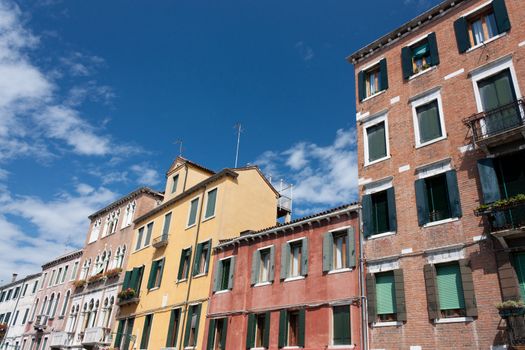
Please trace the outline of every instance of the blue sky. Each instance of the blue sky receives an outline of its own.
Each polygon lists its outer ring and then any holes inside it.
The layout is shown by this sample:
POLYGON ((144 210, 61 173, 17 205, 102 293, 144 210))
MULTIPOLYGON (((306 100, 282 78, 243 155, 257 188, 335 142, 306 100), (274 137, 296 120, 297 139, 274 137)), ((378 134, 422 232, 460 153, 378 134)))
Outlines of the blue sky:
POLYGON ((4 257, 0 263, 0 282, 16 271, 21 275, 37 271, 42 263, 82 244, 88 227, 88 215, 141 185, 163 190, 164 173, 179 152, 175 140, 183 139, 184 157, 216 170, 234 165, 236 136, 233 126, 237 121, 243 124, 239 165, 257 164, 274 180, 283 179, 295 185, 295 217, 357 199, 357 166, 355 148, 355 113, 353 67, 344 59, 349 54, 436 4, 437 0, 317 1, 310 0, 266 1, 236 0, 219 1, 64 1, 56 0, 24 1, 0 0, 0 186, 0 254, 4 257))

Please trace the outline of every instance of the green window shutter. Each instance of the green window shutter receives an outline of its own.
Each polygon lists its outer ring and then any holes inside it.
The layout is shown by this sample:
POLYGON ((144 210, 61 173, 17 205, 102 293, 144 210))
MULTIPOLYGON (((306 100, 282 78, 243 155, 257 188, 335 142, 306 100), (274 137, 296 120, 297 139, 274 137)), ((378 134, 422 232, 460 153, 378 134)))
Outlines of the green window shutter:
POLYGON ((375 275, 375 279, 377 314, 391 314, 396 313, 396 303, 394 274, 390 271, 385 273, 379 273, 375 275))
POLYGON ((269 348, 270 331, 271 321, 271 311, 270 313, 269 311, 265 313, 265 325, 263 337, 263 347, 268 348, 269 348))
POLYGON ((255 314, 248 314, 247 334, 246 343, 246 348, 248 349, 254 347, 255 339, 255 325, 256 327, 255 320, 255 314))
POLYGON ((395 192, 393 187, 391 187, 386 190, 387 196, 388 209, 389 229, 390 232, 394 232, 397 231, 397 220, 396 209, 395 196, 395 192))
POLYGON ((158 287, 160 287, 162 282, 163 272, 165 264, 165 259, 164 257, 161 261, 160 259, 158 266, 160 266, 160 270, 159 275, 160 273, 159 279, 159 283, 158 287))
POLYGON ((279 325, 278 347, 281 348, 286 346, 287 338, 287 312, 286 310, 280 310, 279 325))
POLYGON ((126 320, 120 320, 118 324, 117 331, 115 337, 114 347, 119 348, 121 344, 122 338, 122 334, 124 329, 125 321, 126 320))
POLYGON ((443 132, 441 126, 438 104, 437 100, 433 100, 433 101, 421 106, 416 107, 417 121, 419 128, 419 142, 424 143, 436 139, 442 136, 443 132))
POLYGON ((424 264, 424 273, 426 292, 427 304, 427 308, 429 319, 436 319, 440 318, 440 308, 438 296, 436 274, 436 270, 432 264, 424 264))
POLYGON ((365 82, 364 71, 360 71, 358 74, 358 89, 359 101, 361 101, 365 99, 366 97, 366 91, 365 82))
POLYGON ((206 252, 206 256, 205 273, 208 273, 210 264, 210 259, 212 247, 212 240, 210 239, 209 241, 204 244, 208 247, 206 248, 208 248, 206 252))
POLYGON ((281 247, 281 260, 280 273, 280 277, 281 279, 285 279, 288 277, 288 273, 290 256, 290 245, 287 243, 283 243, 281 247))
POLYGON ((324 234, 323 239, 323 272, 327 272, 331 270, 332 268, 332 264, 333 256, 332 258, 333 248, 333 234, 330 232, 328 232, 324 234))
POLYGON ((132 271, 127 271, 126 270, 124 279, 123 281, 122 290, 127 290, 125 289, 129 288, 129 285, 132 271))
POLYGON ((379 66, 380 64, 380 90, 387 90, 388 88, 388 77, 387 66, 387 62, 386 58, 384 58, 380 61, 379 66))
POLYGON ((169 233, 169 229, 171 220, 171 216, 172 216, 171 212, 165 215, 164 224, 162 235, 163 237, 167 237, 169 233))
POLYGON ((356 266, 356 242, 355 238, 354 229, 353 227, 349 227, 347 230, 347 267, 351 268, 355 268, 356 266))
POLYGON ((406 303, 405 299, 404 282, 403 269, 397 269, 393 271, 395 287, 395 300, 397 317, 397 321, 407 321, 406 303))
POLYGON ((140 291, 142 281, 144 270, 144 265, 142 266, 140 266, 137 271, 137 281, 135 287, 136 285, 136 294, 138 295, 140 291))
POLYGON ((226 317, 224 318, 223 318, 218 322, 222 322, 222 332, 221 336, 220 343, 221 350, 226 350, 227 329, 228 327, 228 318, 226 317))
POLYGON ((220 260, 216 262, 214 269, 214 274, 213 278, 212 291, 215 292, 219 290, 220 286, 219 287, 220 282, 222 279, 222 260, 220 260))
POLYGON ((298 342, 298 346, 301 347, 305 347, 305 318, 306 310, 304 309, 300 309, 299 312, 299 323, 298 342))
POLYGON ((234 283, 234 274, 236 257, 234 256, 233 255, 230 259, 230 264, 228 280, 228 288, 230 291, 233 287, 234 283))
POLYGON ((175 346, 177 342, 177 329, 173 329, 175 328, 175 323, 179 317, 179 309, 173 309, 170 314, 170 318, 168 331, 167 336, 166 347, 175 347, 175 346))
POLYGON ((140 346, 140 349, 147 349, 148 347, 150 331, 151 330, 152 316, 151 314, 145 316, 145 319, 143 329, 140 346))
POLYGON ((142 267, 134 267, 132 271, 130 280, 129 287, 137 291, 140 289, 141 268, 142 267))
POLYGON ((269 281, 272 282, 274 281, 275 269, 275 247, 273 244, 270 248, 270 272, 269 281))
POLYGON ((141 247, 142 240, 144 229, 144 227, 141 227, 138 231, 136 245, 135 250, 139 250, 141 247))
POLYGON ((180 280, 183 278, 184 262, 186 257, 188 253, 188 251, 187 249, 183 249, 181 252, 181 254, 179 266, 178 272, 177 279, 180 280))
POLYGON ((148 289, 152 289, 154 286, 155 281, 155 277, 157 270, 159 262, 160 261, 153 261, 152 263, 148 281, 148 289))
POLYGON ((208 192, 207 204, 206 208, 205 217, 208 218, 214 215, 215 213, 216 199, 217 193, 217 189, 211 190, 213 191, 208 192))
POLYGON ((184 338, 184 347, 186 347, 188 346, 191 328, 191 323, 193 312, 193 306, 187 306, 187 315, 185 331, 184 338))
POLYGON ((199 263, 201 259, 202 253, 203 243, 198 243, 197 246, 196 252, 193 263, 193 270, 192 272, 193 276, 197 275, 199 272, 199 263))
POLYGON ((478 160, 477 164, 483 197, 483 203, 488 204, 500 199, 501 199, 501 195, 498 182, 498 178, 496 172, 493 158, 486 158, 478 160))
POLYGON ((179 175, 178 174, 172 177, 173 181, 172 186, 171 193, 174 193, 175 192, 177 188, 178 180, 179 175))
POLYGON ((417 205, 418 222, 419 226, 422 226, 429 222, 430 217, 429 212, 427 195, 426 188, 425 179, 419 179, 415 181, 416 207, 417 205))
POLYGON ((459 266, 461 278, 464 300, 465 306, 466 316, 473 317, 478 316, 476 299, 475 296, 474 286, 472 272, 468 259, 459 260, 459 266))
POLYGON ((448 193, 452 217, 462 217, 462 211, 461 206, 460 197, 456 172, 455 170, 451 170, 446 172, 446 176, 448 193))
POLYGON ((150 244, 152 231, 153 226, 153 222, 151 223, 149 223, 146 227, 146 235, 145 237, 143 246, 146 246, 150 244))
POLYGON ((509 31, 511 27, 511 24, 509 19, 508 14, 504 0, 493 0, 492 4, 494 12, 495 19, 499 34, 509 31))
POLYGON ((371 195, 367 194, 369 195, 363 195, 362 198, 362 212, 363 230, 363 234, 365 238, 369 237, 372 233, 373 232, 372 219, 372 200, 371 195))
POLYGON ((436 267, 436 275, 438 291, 440 310, 461 309, 465 307, 461 277, 460 269, 458 264, 448 264, 436 267))
POLYGON ((196 220, 197 211, 198 207, 198 202, 199 202, 198 198, 190 202, 190 212, 188 222, 188 226, 195 224, 196 220))
POLYGON ((197 304, 195 308, 196 309, 195 312, 197 315, 195 329, 195 337, 197 343, 198 335, 199 325, 201 314, 201 310, 202 304, 197 304))
POLYGON ((367 127, 366 129, 368 145, 368 161, 374 161, 382 158, 387 156, 386 123, 383 121, 371 126, 367 127))
POLYGON ((436 36, 435 32, 428 34, 427 38, 430 54, 430 58, 431 62, 430 63, 431 66, 435 66, 439 64, 440 63, 436 36))
POLYGON ((454 24, 455 35, 459 53, 463 53, 467 51, 470 47, 470 43, 468 33, 468 23, 465 17, 461 17, 455 21, 454 24))
POLYGON ((342 306, 335 306, 332 308, 333 312, 333 345, 351 345, 351 336, 350 332, 351 328, 350 321, 350 305, 344 305, 342 306))
POLYGON ((308 274, 308 238, 304 238, 301 240, 302 244, 302 248, 301 246, 302 251, 301 258, 301 275, 305 276, 306 275, 308 274))
POLYGON ((260 252, 259 250, 255 250, 252 255, 252 260, 251 279, 251 285, 256 285, 254 284, 258 283, 260 263, 260 252))
POLYGON ((403 47, 401 51, 402 68, 403 74, 403 78, 405 79, 409 79, 409 78, 413 73, 412 54, 412 50, 408 47, 403 47))
POLYGON ((367 306, 368 316, 368 322, 371 323, 375 322, 377 315, 377 306, 376 289, 376 285, 375 278, 374 274, 368 273, 366 275, 366 284, 368 307, 367 306))
POLYGON ((210 319, 209 324, 208 330, 207 345, 207 350, 213 350, 214 348, 214 340, 215 336, 216 320, 214 319, 210 319))

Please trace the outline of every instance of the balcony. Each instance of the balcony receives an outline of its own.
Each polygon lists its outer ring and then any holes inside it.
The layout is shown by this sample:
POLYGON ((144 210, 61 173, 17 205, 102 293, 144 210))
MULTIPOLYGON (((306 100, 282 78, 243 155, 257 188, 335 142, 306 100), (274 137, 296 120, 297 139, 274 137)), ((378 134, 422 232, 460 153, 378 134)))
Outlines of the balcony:
POLYGON ((525 137, 525 117, 524 100, 520 99, 513 102, 488 111, 475 114, 463 120, 464 124, 468 126, 472 131, 472 137, 474 145, 480 148, 486 152, 491 148, 517 141, 524 141, 525 137))
POLYGON ((36 318, 34 323, 33 324, 34 329, 38 331, 42 331, 47 327, 47 323, 49 318, 47 315, 38 315, 36 318))
POLYGON ((107 345, 111 344, 111 329, 107 328, 99 327, 95 327, 91 328, 87 328, 84 333, 82 341, 82 345, 84 346, 103 345, 107 345))
POLYGON ((126 288, 128 289, 122 291, 118 293, 118 297, 119 299, 117 303, 117 305, 122 306, 130 304, 135 304, 139 302, 140 298, 139 299, 139 294, 132 288, 126 288))
POLYGON ((525 233, 525 195, 518 195, 507 200, 498 201, 493 204, 486 206, 482 206, 474 212, 478 216, 486 216, 490 225, 490 232, 497 237, 504 237, 517 236, 525 233))
POLYGON ((159 248, 167 245, 168 243, 169 235, 165 234, 167 235, 162 235, 157 237, 152 240, 152 246, 156 248, 159 248))
POLYGON ((71 346, 73 342, 74 333, 68 332, 53 332, 51 333, 50 342, 50 347, 55 348, 59 348, 71 346))

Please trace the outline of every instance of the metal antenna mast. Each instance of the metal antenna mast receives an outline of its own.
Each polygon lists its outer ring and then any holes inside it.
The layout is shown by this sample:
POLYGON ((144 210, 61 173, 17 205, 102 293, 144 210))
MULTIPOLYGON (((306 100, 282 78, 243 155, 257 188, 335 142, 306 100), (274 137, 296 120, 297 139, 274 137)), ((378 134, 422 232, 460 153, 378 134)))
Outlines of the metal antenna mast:
POLYGON ((235 164, 235 168, 237 168, 238 164, 238 160, 240 141, 240 135, 242 131, 243 131, 242 126, 240 123, 236 123, 234 126, 235 129, 237 129, 237 144, 236 149, 235 164))
POLYGON ((174 142, 175 146, 177 144, 179 144, 179 156, 182 156, 183 150, 183 140, 181 139, 179 139, 174 142))

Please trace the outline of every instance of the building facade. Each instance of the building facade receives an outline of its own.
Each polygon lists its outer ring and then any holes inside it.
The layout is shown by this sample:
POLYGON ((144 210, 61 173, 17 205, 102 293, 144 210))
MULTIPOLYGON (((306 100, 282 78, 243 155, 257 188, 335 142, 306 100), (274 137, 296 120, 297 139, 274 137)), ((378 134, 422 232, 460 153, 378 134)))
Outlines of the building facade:
POLYGON ((67 312, 65 328, 53 332, 50 341, 51 348, 85 348, 96 349, 109 346, 111 342, 111 328, 115 319, 117 294, 124 278, 123 270, 126 265, 130 249, 133 233, 133 220, 154 208, 162 199, 163 195, 148 188, 143 187, 119 199, 90 216, 90 225, 78 271, 78 276, 75 280, 71 298, 71 309, 67 312))
POLYGON ((63 331, 65 326, 66 318, 70 305, 71 298, 74 288, 74 283, 78 272, 82 251, 81 249, 63 255, 43 265, 40 279, 28 322, 26 323, 22 350, 46 350, 50 349, 50 341, 52 333, 63 331))
POLYGON ((319 349, 362 349, 361 330, 361 293, 359 279, 359 206, 355 204, 340 207, 257 232, 247 232, 234 239, 223 241, 214 248, 214 272, 207 317, 205 337, 202 349, 271 349, 288 348, 319 349))
POLYGON ((525 193, 523 110, 521 90, 525 88, 525 28, 524 24, 525 2, 513 0, 469 1, 447 0, 354 53, 348 59, 355 67, 359 166, 359 182, 363 212, 363 228, 369 327, 367 335, 372 349, 435 349, 439 348, 492 349, 504 348, 510 341, 494 303, 505 299, 522 299, 524 294, 523 235, 523 203, 518 195, 525 193), (399 293, 406 294, 402 301, 399 293))
POLYGON ((29 319, 31 309, 33 305, 37 290, 38 283, 41 273, 31 275, 19 280, 16 279, 17 275, 13 273, 13 281, 0 287, 0 316, 1 332, 3 333, 0 337, 0 349, 7 350, 17 350, 21 349, 26 345, 23 339, 26 324, 29 319))
POLYGON ((164 200, 162 204, 135 220, 135 235, 119 302, 120 307, 114 345, 120 349, 201 348, 203 341, 206 314, 213 263, 210 258, 213 246, 236 232, 273 226, 276 220, 278 194, 256 167, 225 169, 216 173, 179 156, 168 170, 164 200))

